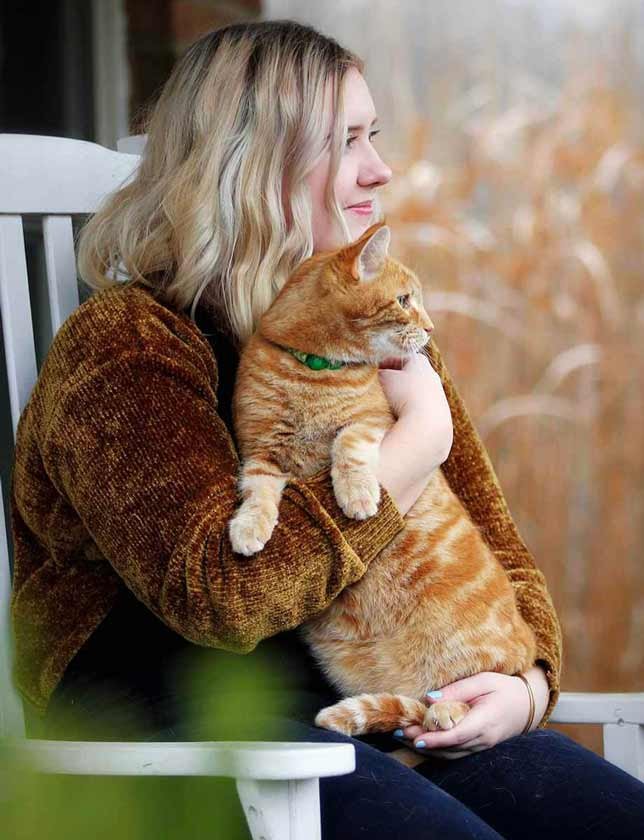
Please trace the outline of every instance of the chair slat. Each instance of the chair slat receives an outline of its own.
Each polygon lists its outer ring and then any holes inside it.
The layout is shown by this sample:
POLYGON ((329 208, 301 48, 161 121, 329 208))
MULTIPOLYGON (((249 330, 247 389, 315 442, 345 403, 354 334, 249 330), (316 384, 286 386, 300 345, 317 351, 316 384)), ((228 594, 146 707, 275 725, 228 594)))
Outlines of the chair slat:
POLYGON ((70 216, 45 216, 43 220, 43 229, 52 335, 56 334, 60 326, 79 304, 72 220, 70 216))
POLYGON ((103 198, 128 180, 133 174, 140 160, 139 156, 116 152, 94 143, 65 138, 11 134, 0 134, 0 213, 71 214, 95 213, 103 198))
POLYGON ((14 439, 20 415, 36 381, 37 370, 30 302, 22 222, 20 216, 0 216, 0 307, 2 318, 10 405, 14 439))
POLYGON ((9 608, 10 604, 11 578, 6 526, 1 491, 0 493, 0 688, 0 739, 11 737, 15 738, 24 737, 25 729, 24 718, 21 700, 14 688, 11 675, 12 671, 12 657, 9 608))
POLYGON ((117 140, 117 151, 122 153, 142 155, 147 141, 147 134, 142 134, 138 135, 130 135, 117 140))

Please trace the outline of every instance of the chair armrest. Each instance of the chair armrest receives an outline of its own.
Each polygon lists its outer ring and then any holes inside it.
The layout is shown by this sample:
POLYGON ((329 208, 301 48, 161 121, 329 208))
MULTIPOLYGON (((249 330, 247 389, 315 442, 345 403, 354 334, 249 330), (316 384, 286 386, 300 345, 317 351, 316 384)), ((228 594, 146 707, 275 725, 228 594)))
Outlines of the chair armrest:
POLYGON ((41 772, 84 775, 201 776, 224 776, 239 779, 272 780, 299 780, 346 774, 355 771, 355 750, 352 744, 327 744, 299 742, 97 742, 22 739, 6 742, 13 758, 41 772))
POLYGON ((590 723, 603 725, 603 750, 605 759, 641 781, 644 781, 644 693, 609 693, 563 692, 549 720, 555 723, 590 723))
POLYGON ((50 740, 22 739, 3 742, 10 757, 28 768, 46 773, 85 775, 182 776, 222 776, 235 778, 237 793, 253 840, 271 837, 288 837, 292 840, 321 840, 319 778, 346 774, 355 771, 355 750, 352 744, 292 742, 79 742, 50 740))
POLYGON ((601 723, 644 724, 644 692, 634 693, 571 692, 570 692, 562 692, 550 718, 550 722, 559 723, 601 723))

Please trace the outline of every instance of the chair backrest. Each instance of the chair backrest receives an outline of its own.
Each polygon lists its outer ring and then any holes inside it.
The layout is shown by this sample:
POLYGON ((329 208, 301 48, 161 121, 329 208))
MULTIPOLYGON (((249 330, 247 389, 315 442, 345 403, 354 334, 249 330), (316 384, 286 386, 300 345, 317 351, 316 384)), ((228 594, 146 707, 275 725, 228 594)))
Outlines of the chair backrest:
MULTIPOLYGON (((19 417, 37 379, 36 346, 43 347, 43 337, 38 331, 45 331, 45 341, 56 334, 60 326, 79 303, 79 297, 72 221, 74 216, 83 216, 94 213, 105 196, 123 185, 133 174, 140 160, 139 155, 113 151, 89 142, 46 136, 0 134, 0 302, 10 417, 14 440, 19 417), (35 277, 31 277, 31 295, 28 275, 23 222, 41 224, 44 243, 46 289, 35 289, 35 277), (47 311, 32 312, 32 301, 35 309, 39 302, 47 311)), ((0 504, 0 737, 24 735, 23 707, 11 681, 11 639, 9 629, 9 608, 11 577, 9 545, 11 540, 10 525, 0 504)), ((4 487, 5 496, 10 488, 4 487)))

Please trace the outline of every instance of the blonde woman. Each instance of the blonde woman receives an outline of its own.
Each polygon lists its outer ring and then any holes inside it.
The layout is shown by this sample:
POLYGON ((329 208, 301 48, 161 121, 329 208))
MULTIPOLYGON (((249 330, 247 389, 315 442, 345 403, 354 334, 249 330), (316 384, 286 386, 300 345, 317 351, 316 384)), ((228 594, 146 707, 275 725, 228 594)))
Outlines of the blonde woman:
POLYGON ((347 520, 335 502, 329 472, 287 485, 280 507, 280 527, 263 550, 241 562, 231 548, 225 527, 236 507, 239 464, 229 411, 238 353, 290 273, 306 257, 357 238, 378 216, 377 193, 393 176, 374 145, 378 120, 359 58, 318 32, 289 21, 231 25, 203 36, 180 59, 149 118, 147 145, 136 178, 111 198, 84 228, 79 249, 79 271, 95 293, 69 318, 57 335, 19 425, 11 502, 15 557, 14 619, 17 685, 41 719, 40 731, 72 737, 199 739, 189 728, 178 670, 197 648, 214 660, 267 653, 289 663, 287 673, 297 702, 289 711, 287 737, 308 741, 352 741, 358 754, 356 773, 321 781, 323 832, 326 838, 513 837, 567 836, 632 837, 642 812, 642 785, 562 736, 543 728, 558 696, 561 644, 559 625, 544 581, 512 523, 488 460, 436 348, 440 377, 420 354, 400 369, 382 369, 382 385, 399 418, 380 446, 382 498, 377 515, 365 521, 347 520), (450 732, 423 733, 418 730, 354 739, 311 726, 314 711, 337 699, 293 631, 367 571, 370 562, 404 526, 404 517, 439 464, 481 525, 514 583, 521 608, 538 638, 538 658, 525 679, 484 672, 431 692, 473 702, 473 711, 450 732), (389 755, 406 735, 419 758, 412 768, 389 755), (61 730, 59 721, 73 708, 74 720, 61 730))

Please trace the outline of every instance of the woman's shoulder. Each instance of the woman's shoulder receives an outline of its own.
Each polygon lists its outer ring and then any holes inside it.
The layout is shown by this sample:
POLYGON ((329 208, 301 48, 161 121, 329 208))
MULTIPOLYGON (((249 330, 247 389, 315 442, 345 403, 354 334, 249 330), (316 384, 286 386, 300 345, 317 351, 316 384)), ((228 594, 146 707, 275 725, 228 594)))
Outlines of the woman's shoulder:
POLYGON ((217 380, 217 361, 212 342, 187 315, 159 299, 151 289, 139 284, 123 283, 95 292, 75 309, 61 326, 51 345, 45 365, 57 369, 62 376, 71 372, 76 376, 84 371, 92 371, 121 359, 136 359, 143 363, 162 357, 172 360, 173 364, 197 366, 211 379, 217 380))
POLYGON ((120 284, 94 293, 77 307, 61 326, 54 338, 40 369, 37 381, 23 413, 39 428, 46 428, 53 416, 60 413, 68 395, 75 401, 81 393, 89 400, 113 400, 125 382, 134 381, 141 383, 161 378, 190 382, 197 392, 210 396, 218 393, 220 382, 228 378, 227 368, 229 361, 226 353, 220 352, 211 335, 206 337, 187 315, 158 300, 152 292, 140 286, 129 284, 120 284))
POLYGON ((105 342, 112 345, 113 350, 132 350, 136 348, 151 348, 157 342, 165 343, 171 335, 188 345, 207 348, 208 343, 196 324, 184 313, 164 302, 150 289, 140 284, 120 283, 111 287, 95 292, 75 309, 61 327, 55 341, 59 343, 72 342, 82 336, 90 335, 94 337, 94 343, 105 342))

